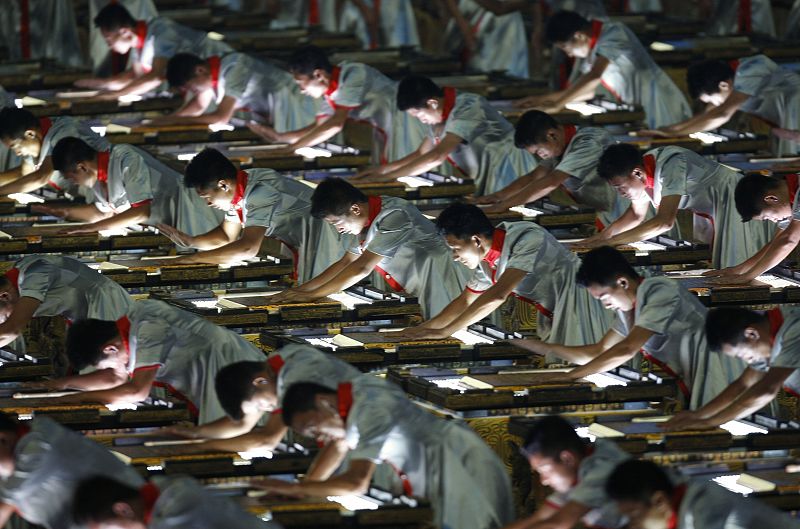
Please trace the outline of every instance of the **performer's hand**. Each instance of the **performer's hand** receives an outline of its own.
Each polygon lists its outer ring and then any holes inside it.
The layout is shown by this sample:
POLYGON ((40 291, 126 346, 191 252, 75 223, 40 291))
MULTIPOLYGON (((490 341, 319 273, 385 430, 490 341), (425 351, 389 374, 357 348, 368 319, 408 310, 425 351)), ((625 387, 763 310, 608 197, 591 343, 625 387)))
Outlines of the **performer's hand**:
POLYGON ((781 128, 772 128, 771 130, 772 134, 781 139, 794 142, 800 142, 800 130, 793 130, 781 128))
POLYGON ((253 133, 270 142, 277 143, 281 142, 280 135, 273 127, 253 121, 248 121, 246 125, 253 133))
POLYGON ((500 202, 500 198, 493 194, 489 194, 491 195, 486 195, 477 197, 473 196, 468 198, 468 202, 477 205, 491 205, 500 202))
POLYGON ((724 277, 737 276, 741 274, 740 270, 736 267, 726 267, 728 268, 707 270, 707 271, 700 274, 705 277, 724 277))
POLYGON ((90 234, 97 233, 99 230, 91 224, 84 226, 77 226, 65 228, 58 231, 58 235, 77 235, 90 234))
POLYGON ((440 329, 430 328, 423 325, 407 328, 402 331, 392 332, 390 336, 410 341, 421 340, 445 339, 450 337, 450 333, 447 333, 445 329, 440 329))
POLYGON ((543 105, 547 105, 548 103, 552 103, 552 98, 548 93, 543 95, 533 95, 525 97, 512 101, 512 105, 516 108, 537 108, 543 105))
POLYGON ((174 227, 161 223, 154 225, 160 233, 178 245, 185 247, 192 247, 194 243, 194 237, 174 227))
POLYGON ((365 179, 366 180, 377 177, 384 174, 384 166, 373 166, 360 170, 349 179, 355 181, 365 179))
POLYGON ((544 355, 550 353, 550 348, 546 342, 538 339, 528 338, 530 339, 514 339, 510 340, 511 344, 522 349, 529 351, 536 354, 544 355))
POLYGON ((708 282, 709 284, 721 286, 726 286, 747 285, 753 282, 755 278, 749 275, 724 275, 726 276, 721 276, 710 278, 708 282))
POLYGON ((708 419, 704 419, 695 411, 690 411, 688 410, 680 412, 664 423, 660 424, 660 427, 665 431, 705 430, 715 428, 717 425, 710 423, 708 419))
POLYGON ((306 496, 299 487, 299 484, 294 482, 289 482, 282 480, 270 478, 263 478, 263 479, 251 481, 250 485, 255 488, 271 493, 292 498, 302 498, 306 496))
POLYGON ((100 78, 86 78, 77 80, 73 83, 75 87, 93 89, 103 89, 106 85, 108 80, 100 78))
POLYGON ((673 137, 674 136, 664 130, 660 129, 643 129, 636 132, 636 136, 646 137, 650 137, 665 138, 673 137))

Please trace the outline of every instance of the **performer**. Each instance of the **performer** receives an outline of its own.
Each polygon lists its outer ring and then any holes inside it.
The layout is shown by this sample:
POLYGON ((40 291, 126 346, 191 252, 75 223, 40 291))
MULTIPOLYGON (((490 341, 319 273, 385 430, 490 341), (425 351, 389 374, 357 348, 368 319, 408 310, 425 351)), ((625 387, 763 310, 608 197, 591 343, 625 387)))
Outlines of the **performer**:
POLYGON ((436 230, 435 226, 416 207, 402 199, 385 196, 368 197, 346 181, 335 178, 328 178, 317 186, 312 196, 311 214, 330 224, 340 233, 348 235, 344 242, 348 249, 344 256, 311 281, 277 295, 275 300, 301 302, 313 301, 348 288, 364 278, 374 269, 393 290, 406 292, 418 298, 424 317, 428 318, 437 314, 460 294, 467 280, 468 270, 454 261, 444 239, 436 230))
POLYGON ((545 341, 570 345, 587 345, 599 341, 611 326, 612 318, 599 302, 575 284, 575 275, 580 265, 580 259, 559 243, 545 228, 530 222, 504 222, 495 227, 476 205, 452 204, 441 213, 436 222, 456 260, 474 271, 471 279, 462 293, 437 315, 421 325, 407 329, 402 334, 410 338, 445 338, 457 331, 488 316, 510 296, 534 305, 537 311, 537 335, 545 341))
POLYGON ((94 203, 85 205, 61 206, 35 205, 32 210, 72 220, 90 222, 85 225, 64 229, 66 233, 77 234, 124 228, 138 224, 174 226, 178 230, 194 235, 206 233, 218 225, 222 218, 222 214, 213 210, 196 194, 182 186, 181 175, 143 150, 131 145, 115 144, 105 151, 98 151, 80 138, 68 137, 59 141, 53 150, 52 159, 54 168, 74 184, 93 189, 94 203))
POLYGON ((336 467, 332 465, 325 474, 316 479, 294 483, 273 479, 265 479, 255 485, 268 491, 292 495, 297 494, 318 496, 356 494, 366 491, 377 464, 385 461, 395 467, 402 480, 406 495, 423 497, 430 501, 434 514, 434 524, 438 527, 457 527, 465 529, 485 529, 499 527, 511 521, 513 514, 510 483, 505 468, 495 453, 470 429, 453 421, 444 421, 413 403, 392 383, 370 375, 363 375, 348 383, 342 384, 334 391, 314 383, 295 384, 288 389, 284 398, 283 416, 286 424, 299 433, 309 437, 336 442, 350 459, 348 467, 339 475, 332 475, 336 467))
POLYGON ((630 200, 631 204, 625 214, 601 232, 578 244, 587 246, 600 245, 614 246, 649 239, 665 233, 676 224, 677 211, 681 209, 693 212, 695 219, 694 238, 712 246, 712 263, 716 268, 736 265, 752 256, 769 241, 774 230, 765 222, 743 223, 734 206, 735 187, 742 178, 741 173, 703 157, 685 148, 675 146, 659 147, 642 155, 634 145, 620 144, 607 147, 598 163, 598 174, 620 195, 630 200), (650 205, 657 207, 656 215, 650 219, 645 218, 650 205))

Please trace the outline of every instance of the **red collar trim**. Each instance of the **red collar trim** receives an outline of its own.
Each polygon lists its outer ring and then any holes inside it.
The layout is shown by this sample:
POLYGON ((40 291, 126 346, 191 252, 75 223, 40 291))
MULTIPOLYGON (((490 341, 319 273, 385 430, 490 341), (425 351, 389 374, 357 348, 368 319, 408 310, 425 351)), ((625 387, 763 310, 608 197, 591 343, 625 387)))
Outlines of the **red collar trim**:
POLYGON ((593 20, 592 23, 591 30, 590 41, 589 45, 590 51, 594 49, 600 36, 603 27, 603 23, 598 20, 593 20))
POLYGON ((315 26, 320 24, 320 12, 319 7, 318 0, 309 0, 308 22, 310 26, 315 26))
POLYGON ((501 229, 495 229, 492 238, 492 245, 483 260, 487 262, 491 267, 495 267, 497 261, 500 257, 506 235, 506 231, 501 229))
POLYGON ((455 105, 457 93, 455 88, 451 87, 443 87, 444 97, 442 113, 442 122, 447 120, 455 105))
POLYGON ((16 267, 10 269, 5 273, 5 277, 9 280, 13 287, 18 290, 19 288, 19 279, 20 271, 16 267))
POLYGON ((277 378, 277 376, 285 363, 284 359, 279 355, 271 355, 267 360, 267 362, 270 367, 277 378))
POLYGON ((221 58, 218 56, 212 56, 208 58, 208 62, 212 84, 212 89, 216 92, 218 88, 221 62, 221 58))
POLYGON ((564 152, 571 143, 577 133, 577 129, 575 125, 568 124, 563 126, 564 134, 564 152))
POLYGON ((672 513, 668 522, 668 529, 677 529, 679 521, 678 516, 681 504, 686 492, 687 486, 683 484, 676 487, 672 496, 672 513))
POLYGON ((738 29, 739 33, 752 33, 752 7, 751 0, 740 0, 739 4, 738 21, 738 29))
POLYGON ((656 162, 655 156, 648 154, 643 157, 643 166, 645 174, 646 181, 645 182, 647 189, 653 189, 655 184, 656 162))
POLYGON ((338 411, 341 418, 346 421, 353 403, 352 388, 352 383, 348 382, 339 384, 337 389, 338 407, 338 411))
POLYGON ((735 74, 738 69, 740 62, 738 59, 736 60, 732 60, 728 61, 729 66, 731 67, 734 73, 735 74))
POLYGON ((44 117, 39 119, 39 124, 43 138, 46 136, 52 125, 52 121, 50 118, 44 117))
POLYGON ((97 181, 103 183, 107 183, 108 177, 108 169, 109 165, 110 151, 101 151, 97 153, 97 181))
POLYGON ((31 429, 27 424, 19 423, 18 424, 16 430, 17 441, 23 437, 29 433, 30 433, 31 429))
POLYGON ((139 494, 144 506, 143 522, 147 525, 149 525, 151 521, 155 504, 160 496, 160 490, 156 485, 150 482, 148 482, 139 488, 139 494))
POLYGON ((775 339, 782 326, 784 322, 784 318, 780 309, 779 308, 775 308, 767 311, 767 315, 770 327, 770 332, 771 344, 774 344, 775 339))
POLYGON ((368 196, 368 219, 365 228, 369 228, 382 209, 382 198, 379 196, 368 196))
POLYGON ((326 96, 330 96, 338 89, 341 70, 340 66, 334 66, 332 70, 328 88, 325 93, 326 96))
POLYGON ((127 316, 123 316, 123 317, 117 320, 116 324, 123 346, 130 355, 130 321, 127 316))
POLYGON ((143 21, 139 21, 138 20, 134 29, 137 37, 137 42, 135 46, 137 50, 141 51, 143 49, 148 29, 147 21, 143 21))
POLYGON ((796 196, 799 188, 800 188, 800 175, 796 174, 790 174, 785 177, 785 179, 788 189, 790 206, 794 208, 796 196))

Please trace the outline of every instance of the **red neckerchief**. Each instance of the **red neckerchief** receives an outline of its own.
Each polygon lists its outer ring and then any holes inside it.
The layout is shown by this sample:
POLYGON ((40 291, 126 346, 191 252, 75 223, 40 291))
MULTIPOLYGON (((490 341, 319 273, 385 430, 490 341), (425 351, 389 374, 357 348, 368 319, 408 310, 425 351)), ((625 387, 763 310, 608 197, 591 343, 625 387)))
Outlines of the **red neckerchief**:
POLYGON ((19 0, 20 14, 20 40, 22 59, 31 59, 30 19, 29 0, 19 0))
POLYGON ((337 390, 338 411, 341 418, 346 421, 353 403, 352 388, 352 384, 349 382, 339 383, 337 390))
POLYGON ((17 441, 23 437, 28 434, 31 430, 30 426, 27 425, 22 423, 18 423, 16 430, 17 441))
POLYGON ((687 488, 686 484, 681 484, 675 488, 672 497, 672 513, 668 522, 668 529, 677 529, 679 520, 678 517, 679 510, 687 488))
POLYGON ((770 334, 771 344, 774 344, 775 339, 782 326, 784 322, 784 318, 780 309, 775 307, 774 309, 768 310, 766 314, 769 322, 770 328, 770 334))
MULTIPOLYGON (((376 20, 380 20, 381 12, 381 0, 373 0, 373 9, 374 15, 376 20)), ((370 49, 374 49, 378 48, 380 42, 371 39, 370 40, 370 49)))
POLYGON ((445 122, 447 120, 455 105, 456 97, 457 93, 455 88, 451 87, 443 87, 444 96, 442 112, 442 122, 445 122))
POLYGON ((341 72, 341 68, 338 66, 334 66, 331 72, 330 76, 329 85, 324 95, 329 97, 338 89, 339 85, 339 80, 341 72))
POLYGON ((221 60, 219 56, 212 56, 208 58, 208 62, 212 84, 212 88, 216 94, 218 88, 220 68, 221 64, 221 60))
POLYGON ((487 262, 491 268, 491 278, 493 283, 495 282, 496 268, 496 261, 500 258, 506 234, 506 231, 501 229, 495 229, 492 236, 492 243, 491 247, 483 259, 483 261, 487 262))
POLYGON ((231 207, 235 209, 240 220, 243 224, 244 221, 241 202, 244 197, 248 179, 248 173, 240 169, 237 173, 237 180, 233 198, 231 202, 231 207))
POLYGON ((116 325, 124 348, 130 355, 130 335, 130 322, 128 316, 124 316, 117 320, 116 325))
POLYGON ((143 520, 146 525, 150 525, 155 504, 160 496, 160 490, 156 485, 150 482, 148 482, 139 488, 139 494, 144 506, 143 520))
POLYGON ((283 359, 280 355, 271 355, 267 360, 268 365, 269 365, 276 377, 286 362, 283 359))
POLYGON ((382 209, 382 198, 379 196, 368 196, 368 218, 364 228, 369 228, 382 209))
POLYGON ((650 154, 643 156, 643 166, 645 174, 645 184, 647 189, 653 189, 655 182, 656 164, 656 160, 654 156, 650 154))
POLYGON ((97 181, 101 183, 106 184, 108 179, 108 169, 109 165, 110 151, 99 151, 97 154, 97 181))
POLYGON ((739 60, 731 60, 727 62, 735 74, 738 69, 740 62, 739 60))
POLYGON ((751 0, 739 0, 738 27, 739 33, 752 33, 752 9, 751 0))
POLYGON ((44 117, 39 119, 39 124, 43 138, 46 136, 52 125, 52 121, 50 118, 44 117))
POLYGON ((564 152, 566 150, 574 138, 577 132, 577 129, 575 125, 567 124, 569 125, 563 125, 564 137, 564 152))
POLYGON ((595 48, 603 27, 603 22, 597 20, 593 20, 592 22, 590 39, 589 46, 590 52, 595 48))
POLYGON ((800 187, 799 179, 800 175, 796 174, 790 174, 785 177, 785 179, 788 189, 790 206, 794 209, 795 198, 800 187))
POLYGON ((135 48, 140 51, 143 49, 148 28, 147 21, 139 21, 138 20, 134 29, 137 37, 137 42, 135 48))
POLYGON ((320 24, 320 16, 319 5, 318 0, 309 0, 309 4, 308 19, 309 26, 315 26, 320 24))
POLYGON ((19 269, 14 267, 9 270, 5 273, 5 277, 7 278, 14 288, 18 290, 19 277, 20 273, 19 269))

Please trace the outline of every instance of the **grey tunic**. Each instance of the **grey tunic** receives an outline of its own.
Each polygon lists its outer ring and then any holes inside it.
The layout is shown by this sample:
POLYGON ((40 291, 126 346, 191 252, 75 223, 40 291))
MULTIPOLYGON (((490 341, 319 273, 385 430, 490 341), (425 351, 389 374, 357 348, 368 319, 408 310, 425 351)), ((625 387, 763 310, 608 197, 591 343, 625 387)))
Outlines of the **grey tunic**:
POLYGON ((199 413, 199 424, 211 422, 225 416, 216 394, 215 383, 216 374, 226 365, 241 361, 264 361, 265 355, 238 334, 214 324, 203 318, 156 300, 137 301, 127 314, 129 323, 128 344, 130 357, 127 369, 132 374, 141 369, 157 369, 155 380, 157 385, 163 386, 180 397, 184 397, 199 413))
POLYGON ((597 164, 602 154, 607 147, 615 143, 614 138, 604 129, 596 127, 585 127, 575 131, 574 127, 567 125, 565 129, 568 135, 575 135, 569 141, 561 157, 555 165, 555 169, 569 175, 562 185, 568 193, 578 204, 594 208, 598 213, 598 220, 604 226, 608 225, 622 215, 629 206, 630 202, 618 194, 602 179, 597 174, 597 164))
POLYGON ((316 102, 311 98, 302 94, 290 73, 268 62, 262 61, 243 53, 230 53, 220 58, 220 68, 215 98, 218 105, 225 96, 234 97, 236 112, 244 112, 246 117, 260 121, 267 121, 279 132, 301 129, 313 123, 315 118, 317 107, 316 102))
POLYGON ((235 51, 226 43, 208 38, 207 33, 184 26, 164 17, 156 17, 145 24, 145 35, 140 47, 132 48, 130 54, 130 62, 138 76, 148 72, 152 69, 154 59, 159 58, 169 59, 176 54, 182 52, 193 53, 203 58, 229 53, 235 51))
POLYGON ((775 326, 779 325, 773 338, 771 353, 769 358, 749 365, 749 367, 762 372, 767 372, 771 367, 786 368, 796 368, 795 372, 790 375, 784 382, 785 389, 795 395, 800 395, 800 308, 793 306, 780 306, 782 307, 770 310, 770 320, 771 324, 776 320, 775 326))
POLYGON ((714 0, 714 10, 710 19, 711 23, 707 31, 709 35, 723 36, 744 33, 759 33, 773 37, 777 36, 773 18, 772 7, 770 0, 749 0, 750 13, 740 13, 743 7, 740 0, 714 0), (740 16, 749 17, 751 28, 741 27, 740 16))
POLYGON ((226 220, 232 222, 241 222, 244 227, 258 226, 266 228, 265 236, 277 239, 290 248, 294 257, 297 277, 301 283, 318 275, 343 256, 345 251, 339 235, 334 228, 322 220, 310 215, 312 189, 304 184, 269 169, 252 169, 239 173, 236 194, 233 201, 238 203, 227 213, 226 220))
MULTIPOLYGON (((98 151, 108 150, 110 145, 106 139, 93 132, 87 124, 78 121, 71 117, 57 117, 49 119, 49 128, 44 135, 39 155, 35 162, 37 169, 47 157, 51 156, 53 149, 61 139, 68 137, 75 137, 82 140, 98 151)), ((91 192, 69 181, 59 171, 54 171, 50 179, 50 185, 60 190, 64 190, 73 195, 79 194, 91 196, 91 192)), ((42 119, 42 124, 48 124, 47 120, 42 119)))
MULTIPOLYGON (((365 64, 345 61, 334 68, 329 89, 320 108, 320 116, 331 116, 337 108, 348 108, 348 119, 368 123, 373 129, 372 157, 374 163, 384 163, 395 160, 417 148, 418 144, 408 145, 409 138, 400 133, 410 120, 396 108, 397 82, 393 81, 377 70, 365 64)), ((416 137, 421 140, 421 132, 416 137)))
POLYGON ((33 255, 22 258, 15 263, 15 269, 19 271, 18 288, 21 297, 29 297, 42 302, 34 314, 35 317, 61 315, 71 321, 76 321, 91 318, 107 320, 115 320, 123 316, 133 305, 133 300, 122 286, 73 258, 53 255, 33 255))
POLYGON ((484 98, 475 94, 457 91, 449 87, 444 87, 443 123, 429 127, 430 139, 438 144, 449 132, 461 138, 462 142, 448 157, 448 162, 466 176, 475 180, 476 196, 492 193, 506 187, 517 178, 534 170, 538 165, 535 157, 526 151, 515 147, 513 139, 514 133, 514 126, 504 117, 484 98))
POLYGON ((223 219, 223 213, 213 209, 193 190, 184 187, 182 175, 170 168, 147 152, 135 146, 120 144, 111 147, 108 163, 106 182, 97 181, 93 187, 96 207, 102 212, 120 213, 132 207, 150 204, 151 212, 146 224, 152 225, 161 223, 173 226, 191 235, 200 235, 208 232, 219 226, 223 219))
POLYGON ((596 43, 586 60, 581 63, 582 72, 588 73, 593 67, 598 55, 607 58, 609 63, 602 75, 601 84, 623 103, 639 105, 644 109, 647 127, 656 128, 673 124, 688 119, 691 115, 689 104, 682 92, 655 62, 636 36, 628 27, 621 23, 594 21, 592 28, 592 35, 596 43))
MULTIPOLYGON (((471 69, 483 72, 500 71, 516 77, 529 78, 528 42, 522 13, 517 11, 501 15, 496 15, 473 0, 459 0, 458 9, 469 23, 472 33, 477 41, 476 48, 467 58, 468 65, 471 69)), ((463 47, 463 37, 453 19, 446 28, 446 42, 463 47)), ((455 46, 450 47, 455 52, 461 51, 455 46)))
POLYGON ((8 479, 0 481, 0 500, 15 507, 23 518, 31 523, 51 529, 65 529, 77 526, 71 522, 71 509, 72 497, 77 486, 83 479, 98 475, 114 479, 138 488, 144 481, 132 467, 127 466, 105 448, 81 435, 62 426, 47 417, 37 417, 30 422, 30 431, 19 440, 14 448, 14 472, 8 479))
POLYGON ((417 48, 420 44, 415 14, 411 0, 366 0, 365 2, 376 14, 378 18, 379 36, 378 42, 372 42, 366 23, 361 12, 353 2, 347 1, 340 16, 339 31, 347 33, 352 32, 362 41, 364 49, 373 49, 379 47, 397 48, 405 46, 417 48))
POLYGON ((580 461, 578 472, 578 479, 574 487, 567 493, 553 493, 546 499, 546 504, 559 509, 572 500, 592 509, 581 518, 585 526, 593 528, 612 529, 624 526, 626 520, 619 512, 614 503, 605 493, 605 483, 610 475, 618 465, 632 457, 628 453, 622 450, 613 441, 598 439, 589 451, 589 455, 580 461))
POLYGON ((378 463, 387 462, 404 474, 413 495, 429 499, 434 512, 434 524, 438 527, 466 529, 486 529, 504 526, 515 518, 509 478, 501 461, 482 439, 464 425, 441 419, 415 405, 394 384, 370 375, 363 375, 352 382, 353 403, 346 417, 346 441, 351 450, 349 454, 353 460, 364 459, 378 463))
POLYGON ((428 219, 413 205, 402 199, 391 197, 370 197, 370 222, 359 236, 348 236, 349 251, 358 255, 367 250, 383 257, 376 267, 393 288, 400 289, 418 298, 423 315, 427 319, 436 315, 461 293, 468 278, 468 270, 462 265, 453 261, 450 250, 432 222, 428 219))
POLYGON ((28 59, 50 59, 62 65, 81 68, 86 63, 79 39, 73 2, 69 0, 27 0, 28 10, 28 38, 29 54, 26 58, 23 48, 22 2, 18 0, 0 0, 0 34, 10 60, 17 61, 28 59))
POLYGON ((276 386, 279 403, 282 403, 286 392, 293 384, 313 382, 334 390, 343 382, 349 382, 362 374, 358 369, 334 356, 307 345, 299 344, 290 344, 278 350, 270 355, 268 360, 277 374, 276 386))
POLYGON ((243 510, 230 499, 223 496, 216 495, 203 487, 201 483, 188 476, 174 477, 158 476, 152 479, 152 483, 158 488, 159 494, 150 511, 148 529, 217 529, 221 528, 242 529, 281 529, 280 523, 267 522, 243 510))
MULTIPOLYGON (((795 130, 800 129, 800 75, 784 69, 763 54, 741 59, 738 64, 733 81, 733 90, 750 96, 740 108, 742 112, 750 113, 762 119, 772 126, 795 130)), ((773 144, 774 154, 785 155, 793 155, 800 152, 800 144, 791 141, 781 140, 773 144)))
POLYGON ((800 39, 800 0, 795 0, 787 17, 786 28, 784 36, 784 40, 796 40, 800 39))
POLYGON ((677 529, 758 529, 767 528, 795 529, 800 528, 800 523, 788 514, 780 511, 754 498, 747 498, 731 492, 716 484, 706 481, 688 482, 688 484, 677 513, 677 529))
POLYGON ((512 292, 515 296, 537 307, 537 334, 543 341, 568 345, 584 345, 596 343, 605 335, 611 325, 613 317, 611 313, 605 310, 600 302, 589 295, 587 289, 576 286, 575 277, 581 260, 562 245, 544 228, 532 222, 505 222, 498 225, 494 233, 492 249, 487 257, 479 264, 467 286, 470 291, 477 293, 485 291, 501 278, 506 269, 511 268, 522 270, 528 273, 512 292))
POLYGON ((619 311, 612 330, 626 337, 634 327, 640 327, 654 333, 642 348, 650 360, 678 379, 682 391, 692 409, 697 409, 711 400, 741 375, 745 366, 741 360, 709 353, 704 327, 707 310, 694 295, 674 280, 662 277, 653 277, 642 280, 637 291, 635 309, 630 312, 619 311))
POLYGON ((769 222, 753 221, 744 224, 735 208, 734 193, 736 185, 742 177, 741 173, 719 164, 682 147, 668 146, 648 151, 645 156, 645 168, 653 167, 653 188, 647 192, 652 204, 658 208, 664 196, 681 195, 679 208, 692 211, 695 215, 695 238, 712 245, 713 250, 712 261, 715 268, 734 266, 744 261, 756 253, 772 239, 775 229, 769 222))

